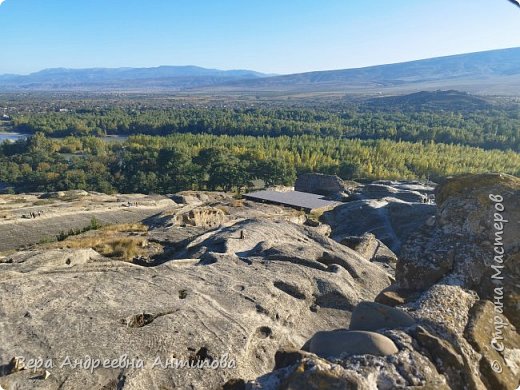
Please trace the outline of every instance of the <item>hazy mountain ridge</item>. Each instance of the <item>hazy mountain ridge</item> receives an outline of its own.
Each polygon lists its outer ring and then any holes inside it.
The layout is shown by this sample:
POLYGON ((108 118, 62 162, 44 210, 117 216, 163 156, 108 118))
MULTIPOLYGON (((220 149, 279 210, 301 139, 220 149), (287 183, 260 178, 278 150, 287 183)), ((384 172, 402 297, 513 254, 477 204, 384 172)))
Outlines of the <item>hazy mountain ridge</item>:
POLYGON ((312 90, 328 90, 350 88, 368 88, 385 90, 385 88, 417 85, 419 87, 426 83, 435 84, 438 88, 454 85, 472 83, 510 83, 512 78, 520 84, 520 48, 511 48, 428 59, 392 64, 350 69, 311 72, 271 77, 260 80, 249 80, 228 83, 229 88, 261 90, 265 89, 272 90, 293 89, 312 90))
POLYGON ((73 88, 84 89, 103 89, 112 88, 116 89, 137 88, 161 88, 174 89, 205 86, 243 79, 250 79, 268 76, 258 72, 247 70, 225 70, 211 69, 194 66, 161 66, 150 68, 97 68, 77 69, 57 68, 47 69, 27 75, 0 75, 0 88, 13 89, 35 89, 40 90, 69 89, 73 88))
POLYGON ((302 91, 311 92, 330 91, 375 93, 380 92, 406 92, 429 89, 454 89, 485 94, 516 94, 520 86, 520 48, 511 48, 427 59, 393 64, 373 66, 361 68, 311 72, 278 76, 261 73, 249 70, 227 70, 208 69, 195 66, 161 66, 153 68, 137 68, 49 69, 23 76, 19 75, 0 75, 0 90, 135 90, 246 92, 276 91, 281 92, 295 92, 302 91))

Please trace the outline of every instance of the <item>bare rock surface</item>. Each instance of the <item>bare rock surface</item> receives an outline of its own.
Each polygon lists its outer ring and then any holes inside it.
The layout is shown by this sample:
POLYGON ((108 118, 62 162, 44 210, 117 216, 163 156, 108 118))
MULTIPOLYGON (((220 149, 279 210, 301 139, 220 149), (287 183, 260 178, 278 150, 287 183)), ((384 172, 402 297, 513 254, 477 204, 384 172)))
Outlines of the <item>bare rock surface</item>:
POLYGON ((413 318, 404 311, 374 302, 360 302, 353 311, 349 328, 351 330, 376 331, 382 329, 389 329, 406 328, 415 325, 413 318))
POLYGON ((346 182, 337 176, 317 173, 308 173, 298 176, 295 185, 295 190, 303 192, 314 193, 322 195, 337 195, 349 189, 354 188, 359 184, 352 182, 346 182))
POLYGON ((330 358, 364 354, 368 354, 376 356, 380 356, 393 355, 399 351, 392 340, 378 333, 366 331, 352 330, 335 330, 326 332, 318 332, 309 340, 308 351, 325 358, 330 358))
POLYGON ((402 244, 426 222, 435 212, 435 205, 431 204, 407 202, 396 198, 385 198, 381 199, 366 199, 350 201, 323 215, 323 221, 331 226, 332 230, 331 237, 339 241, 349 236, 362 236, 366 233, 371 233, 395 253, 399 254, 402 244))
POLYGON ((49 194, 0 195, 0 252, 16 249, 41 242, 54 240, 62 232, 67 232, 72 229, 80 229, 88 227, 93 217, 101 224, 117 224, 137 222, 176 205, 173 201, 165 197, 136 194, 114 195, 108 195, 96 193, 88 193, 84 191, 63 191, 61 196, 49 194))
POLYGON ((139 224, 129 223, 73 235, 59 242, 29 245, 24 249, 0 252, 0 387, 7 389, 271 389, 469 389, 516 389, 520 372, 520 341, 516 328, 518 297, 518 236, 519 207, 518 178, 501 175, 479 175, 449 179, 436 190, 438 206, 420 201, 432 191, 421 183, 379 182, 345 190, 344 197, 365 192, 364 197, 347 202, 320 217, 283 207, 241 200, 225 193, 189 192, 167 198, 71 193, 42 198, 33 194, 0 199, 5 217, 0 224, 14 226, 24 218, 15 215, 57 203, 57 208, 29 221, 60 224, 77 213, 140 211, 139 224), (502 272, 509 277, 491 283, 496 202, 490 199, 489 193, 502 196, 504 228, 500 238, 504 251, 502 272), (126 367, 70 367, 88 359, 118 359, 126 367), (378 259, 387 256, 397 260, 397 283, 378 259), (52 361, 50 366, 29 370, 30 357, 52 361), (491 295, 503 286, 503 306, 491 295))
MULTIPOLYGON (((424 214, 423 222, 411 230, 399 256, 397 267, 397 283, 382 290, 375 299, 379 303, 361 302, 353 309, 350 330, 340 329, 329 331, 325 335, 342 334, 362 329, 377 333, 392 340, 398 351, 388 356, 378 356, 369 348, 360 348, 357 355, 348 355, 349 345, 342 345, 338 340, 323 344, 334 349, 334 357, 322 358, 326 355, 318 348, 313 349, 315 355, 292 353, 292 363, 244 384, 246 389, 338 388, 385 389, 517 389, 519 385, 520 341, 515 322, 518 318, 518 266, 520 195, 519 178, 496 174, 465 176, 449 179, 436 189, 436 197, 439 202, 435 218, 430 211, 424 214)), ((340 238, 355 226, 358 239, 343 237, 344 243, 360 252, 374 252, 369 239, 359 239, 368 230, 381 240, 381 231, 389 232, 396 230, 386 228, 379 231, 380 219, 372 218, 375 210, 391 204, 410 204, 385 198, 374 200, 354 200, 332 211, 324 218, 332 227, 332 237, 340 238), (376 232, 362 228, 355 223, 364 216, 374 224, 376 232)), ((308 351, 312 338, 302 348, 308 351)), ((407 187, 402 189, 414 191, 420 188, 407 187)), ((428 203, 420 207, 432 208, 428 203)), ((321 332, 312 337, 322 337, 321 332)))
POLYGON ((520 376, 520 336, 515 329, 504 316, 496 313, 493 304, 489 301, 481 301, 474 305, 470 313, 470 319, 465 329, 465 337, 478 353, 482 354, 482 358, 480 362, 480 370, 485 374, 483 375, 487 388, 500 389, 508 389, 518 387, 518 379, 520 376), (493 337, 497 333, 493 326, 498 325, 501 333, 498 337, 493 337))
MULTIPOLYGON (((49 253, 20 252, 12 256, 12 262, 0 264, 0 275, 10 274, 0 282, 2 339, 0 357, 6 363, 14 356, 51 358, 58 364, 69 356, 77 358, 88 356, 114 359, 127 353, 131 359, 139 357, 147 363, 143 369, 129 369, 125 371, 125 388, 151 388, 156 383, 168 388, 192 385, 199 388, 220 383, 232 376, 253 378, 271 369, 275 352, 283 346, 297 347, 316 330, 334 328, 336 323, 348 321, 349 313, 343 301, 353 306, 360 299, 372 299, 376 293, 381 281, 370 280, 373 276, 365 275, 362 282, 355 281, 348 272, 332 272, 286 262, 272 262, 267 265, 260 262, 249 264, 229 255, 208 266, 177 266, 175 260, 156 267, 143 268, 129 263, 104 259, 91 252, 62 251, 49 253), (188 360, 203 348, 212 359, 217 359, 227 354, 237 362, 237 368, 216 370, 196 369, 163 369, 150 367, 158 355, 165 361, 172 356, 188 360), (315 301, 319 301, 324 309, 310 310, 315 301), (66 265, 66 258, 74 259, 71 264, 66 265)), ((53 380, 19 380, 21 388, 76 388, 79 382, 90 389, 117 380, 120 370, 96 370, 96 375, 91 375, 88 370, 73 370, 57 367, 50 369, 53 380)), ((0 378, 0 383, 7 385, 17 382, 17 373, 0 378)), ((367 269, 374 266, 367 262, 367 269)))
POLYGON ((502 293, 496 298, 504 307, 504 313, 517 328, 520 324, 520 314, 518 303, 520 299, 520 290, 518 282, 520 278, 520 179, 512 176, 499 174, 486 174, 484 175, 470 175, 449 179, 438 187, 437 192, 438 207, 434 226, 430 227, 426 226, 414 233, 401 252, 400 260, 397 265, 396 279, 401 287, 419 290, 425 290, 437 282, 461 285, 478 293, 482 299, 494 300, 498 291, 502 293))
MULTIPOLYGON (((231 378, 253 379, 273 370, 275 351, 285 348, 297 349, 317 331, 330 330, 349 322, 351 311, 361 301, 373 300, 379 291, 390 285, 391 277, 382 267, 367 260, 351 249, 327 237, 314 227, 303 225, 307 218, 299 212, 281 207, 240 201, 223 194, 205 194, 191 204, 178 204, 167 199, 151 213, 143 214, 141 221, 148 230, 132 231, 132 226, 82 233, 57 243, 34 245, 27 250, 5 253, 0 259, 0 365, 8 365, 15 355, 26 360, 40 358, 53 363, 42 372, 28 370, 12 371, 0 377, 0 385, 7 389, 78 389, 218 388, 231 378), (163 248, 154 261, 146 262, 109 258, 90 248, 80 246, 115 233, 117 240, 138 239, 163 248), (74 362, 85 364, 86 359, 118 359, 125 356, 124 367, 71 368, 74 362), (196 364, 227 363, 215 369, 171 367, 174 360, 196 364), (226 218, 212 223, 206 210, 220 210, 226 218)), ((117 212, 143 207, 129 196, 122 202, 104 195, 102 202, 114 203, 117 212)), ((49 211, 45 213, 48 222, 65 220, 66 216, 49 211)), ((92 202, 95 194, 80 197, 92 202)), ((69 208, 70 216, 79 210, 69 208)))
POLYGON ((427 186, 420 186, 419 184, 404 186, 406 185, 390 182, 376 182, 357 187, 350 195, 350 199, 374 199, 393 198, 408 202, 417 203, 426 203, 428 199, 427 193, 431 193, 431 187, 427 186))

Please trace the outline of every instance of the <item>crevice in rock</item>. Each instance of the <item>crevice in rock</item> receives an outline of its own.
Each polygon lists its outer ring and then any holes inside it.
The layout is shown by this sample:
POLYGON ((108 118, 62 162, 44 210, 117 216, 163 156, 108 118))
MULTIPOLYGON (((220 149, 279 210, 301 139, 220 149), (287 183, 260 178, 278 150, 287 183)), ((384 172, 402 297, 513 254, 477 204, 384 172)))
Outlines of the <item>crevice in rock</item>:
POLYGON ((318 305, 319 307, 349 311, 354 311, 355 306, 350 303, 348 299, 337 291, 332 291, 326 293, 322 295, 316 296, 315 297, 314 305, 318 305))
POLYGON ((305 294, 301 292, 299 288, 293 285, 286 283, 282 281, 274 281, 274 286, 280 290, 293 297, 300 300, 305 300, 306 297, 305 294))

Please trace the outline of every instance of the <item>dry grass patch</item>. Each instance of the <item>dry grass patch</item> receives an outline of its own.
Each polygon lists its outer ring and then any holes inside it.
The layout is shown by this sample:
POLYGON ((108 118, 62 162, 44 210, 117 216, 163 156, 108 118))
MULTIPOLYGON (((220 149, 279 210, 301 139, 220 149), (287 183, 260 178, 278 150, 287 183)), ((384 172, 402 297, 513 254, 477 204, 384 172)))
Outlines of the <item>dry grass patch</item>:
POLYGON ((100 230, 107 232, 146 232, 148 231, 148 227, 141 223, 127 223, 125 224, 119 224, 103 226, 100 230))
POLYGON ((215 208, 222 211, 224 214, 225 215, 230 215, 229 207, 224 205, 217 205, 213 207, 215 208))
POLYGON ((67 239, 63 241, 61 247, 64 247, 72 249, 80 249, 91 248, 104 256, 109 257, 116 258, 127 261, 131 261, 134 257, 145 254, 148 243, 144 237, 124 237, 104 234, 102 235, 91 237, 76 237, 67 239))
POLYGON ((231 206, 234 207, 243 207, 245 202, 244 199, 233 199, 231 202, 231 206))
POLYGON ((138 238, 134 237, 125 237, 107 241, 93 248, 104 256, 110 257, 114 257, 122 259, 128 261, 139 255, 146 253, 144 249, 147 245, 147 241, 141 237, 138 238))
POLYGON ((136 257, 145 255, 148 251, 148 241, 144 236, 148 229, 145 225, 138 223, 129 223, 127 224, 121 224, 104 226, 97 230, 78 235, 70 236, 58 243, 51 244, 50 247, 57 248, 82 249, 91 248, 104 256, 126 261, 130 261, 136 257), (134 236, 124 235, 127 233, 142 233, 134 236))

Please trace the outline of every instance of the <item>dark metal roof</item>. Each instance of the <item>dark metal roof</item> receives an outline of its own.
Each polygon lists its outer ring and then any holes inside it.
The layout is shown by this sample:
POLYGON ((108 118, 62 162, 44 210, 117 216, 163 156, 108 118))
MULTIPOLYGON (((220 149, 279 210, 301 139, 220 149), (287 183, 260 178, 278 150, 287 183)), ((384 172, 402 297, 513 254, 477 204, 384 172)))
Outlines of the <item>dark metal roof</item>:
POLYGON ((325 208, 330 208, 340 204, 337 202, 331 201, 323 199, 324 196, 315 194, 297 191, 286 191, 286 192, 267 190, 244 194, 244 197, 251 200, 268 202, 280 204, 293 207, 302 208, 307 210, 311 210, 325 208))

